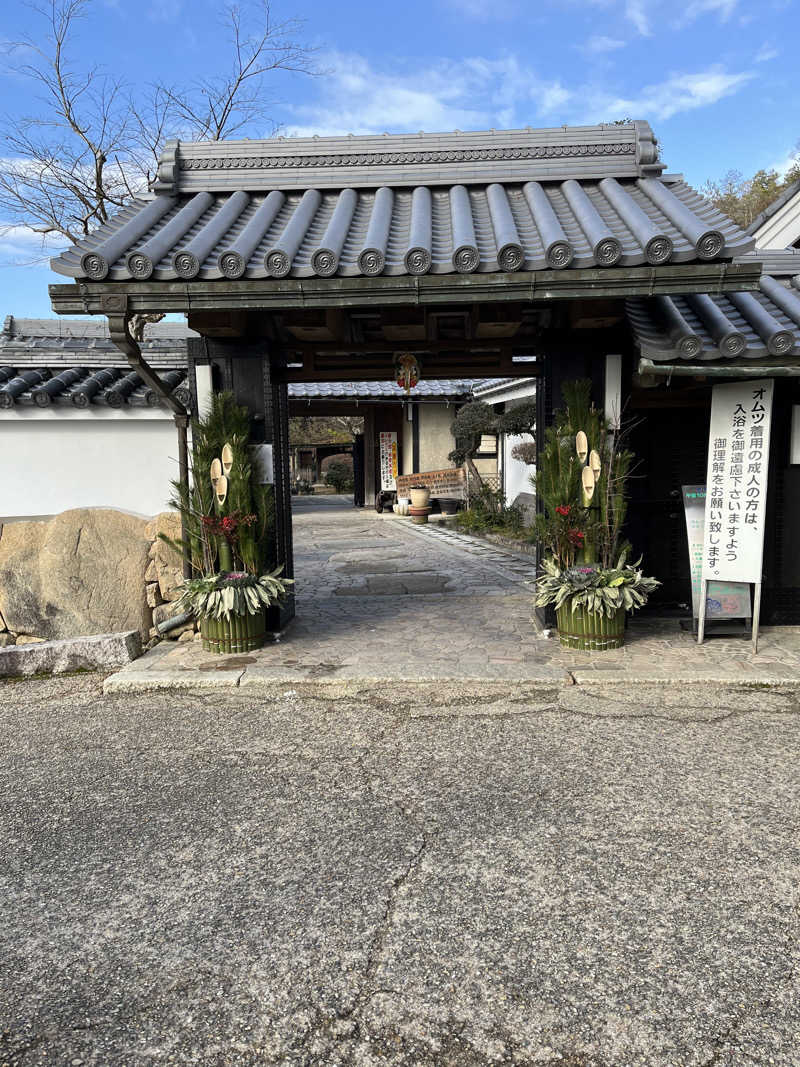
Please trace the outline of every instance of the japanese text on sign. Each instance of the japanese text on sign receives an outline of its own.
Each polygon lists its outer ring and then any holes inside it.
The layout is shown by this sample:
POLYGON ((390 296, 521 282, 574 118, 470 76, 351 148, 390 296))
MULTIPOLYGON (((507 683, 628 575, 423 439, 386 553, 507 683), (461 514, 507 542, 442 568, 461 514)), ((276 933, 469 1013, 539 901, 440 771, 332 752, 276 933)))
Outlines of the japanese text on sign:
POLYGON ((398 449, 396 432, 381 432, 379 436, 380 458, 381 490, 386 491, 396 489, 396 479, 398 472, 398 449))
POLYGON ((715 386, 713 391, 709 447, 702 575, 703 579, 756 583, 761 581, 771 410, 774 383, 771 379, 715 386))

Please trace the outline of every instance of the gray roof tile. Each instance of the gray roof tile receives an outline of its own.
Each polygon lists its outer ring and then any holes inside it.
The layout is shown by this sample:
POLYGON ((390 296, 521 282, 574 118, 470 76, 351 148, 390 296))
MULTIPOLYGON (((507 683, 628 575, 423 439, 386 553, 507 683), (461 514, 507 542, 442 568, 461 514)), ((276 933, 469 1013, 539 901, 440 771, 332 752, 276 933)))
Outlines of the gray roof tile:
POLYGON ((393 382, 384 381, 298 383, 291 383, 288 388, 290 399, 320 398, 339 399, 373 399, 378 398, 418 400, 422 399, 455 400, 469 395, 475 382, 471 380, 423 380, 408 394, 393 382))
POLYGON ((642 355, 655 361, 711 361, 721 359, 762 359, 768 357, 800 357, 800 293, 769 275, 763 275, 760 284, 760 292, 644 298, 629 298, 626 302, 627 315, 642 355))
POLYGON ((733 257, 753 247, 753 240, 678 177, 661 178, 652 131, 645 123, 620 126, 382 138, 345 138, 173 144, 162 158, 155 199, 140 199, 52 262, 53 269, 70 277, 92 280, 202 279, 439 274, 654 264, 733 257))
MULTIPOLYGON (((0 409, 31 406, 85 409, 104 406, 119 409, 126 407, 162 407, 161 401, 128 366, 103 367, 81 366, 62 366, 16 367, 4 362, 0 367, 0 409)), ((187 407, 192 403, 185 365, 167 369, 159 368, 159 375, 164 383, 187 407)), ((0 359, 5 360, 8 354, 0 352, 0 359)))

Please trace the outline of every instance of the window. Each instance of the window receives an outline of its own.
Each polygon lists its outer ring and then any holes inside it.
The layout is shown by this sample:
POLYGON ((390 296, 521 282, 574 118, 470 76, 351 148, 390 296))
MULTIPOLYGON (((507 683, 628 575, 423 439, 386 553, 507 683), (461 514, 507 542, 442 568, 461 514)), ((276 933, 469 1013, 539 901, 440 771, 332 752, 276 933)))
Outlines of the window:
POLYGON ((497 454, 497 436, 493 434, 482 434, 476 458, 496 458, 497 454))

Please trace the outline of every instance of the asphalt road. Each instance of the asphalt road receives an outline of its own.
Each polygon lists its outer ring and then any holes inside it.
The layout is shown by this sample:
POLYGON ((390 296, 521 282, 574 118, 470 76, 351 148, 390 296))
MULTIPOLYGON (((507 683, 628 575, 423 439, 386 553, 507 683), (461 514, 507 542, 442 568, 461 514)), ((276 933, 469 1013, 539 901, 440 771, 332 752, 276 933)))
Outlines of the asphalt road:
POLYGON ((794 695, 764 690, 611 692, 574 687, 516 701, 394 702, 387 699, 311 700, 288 690, 273 700, 242 691, 103 697, 96 679, 84 678, 0 684, 0 1065, 266 1064, 557 1065, 568 1067, 800 1064, 799 793, 800 704, 794 695))

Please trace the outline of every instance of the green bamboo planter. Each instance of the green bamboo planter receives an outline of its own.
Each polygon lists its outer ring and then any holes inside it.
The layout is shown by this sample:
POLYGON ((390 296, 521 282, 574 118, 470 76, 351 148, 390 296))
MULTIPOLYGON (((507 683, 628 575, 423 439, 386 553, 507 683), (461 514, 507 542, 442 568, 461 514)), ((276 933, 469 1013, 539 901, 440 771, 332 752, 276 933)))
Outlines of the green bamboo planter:
POLYGON ((602 651, 622 647, 624 643, 625 610, 621 608, 614 615, 608 616, 588 612, 585 607, 579 606, 573 611, 568 603, 557 609, 556 615, 560 642, 563 647, 585 651, 602 651))
POLYGON ((263 611, 253 615, 231 615, 229 619, 219 619, 208 617, 200 617, 200 630, 203 650, 217 653, 240 653, 256 650, 263 645, 265 637, 265 616, 263 611))

